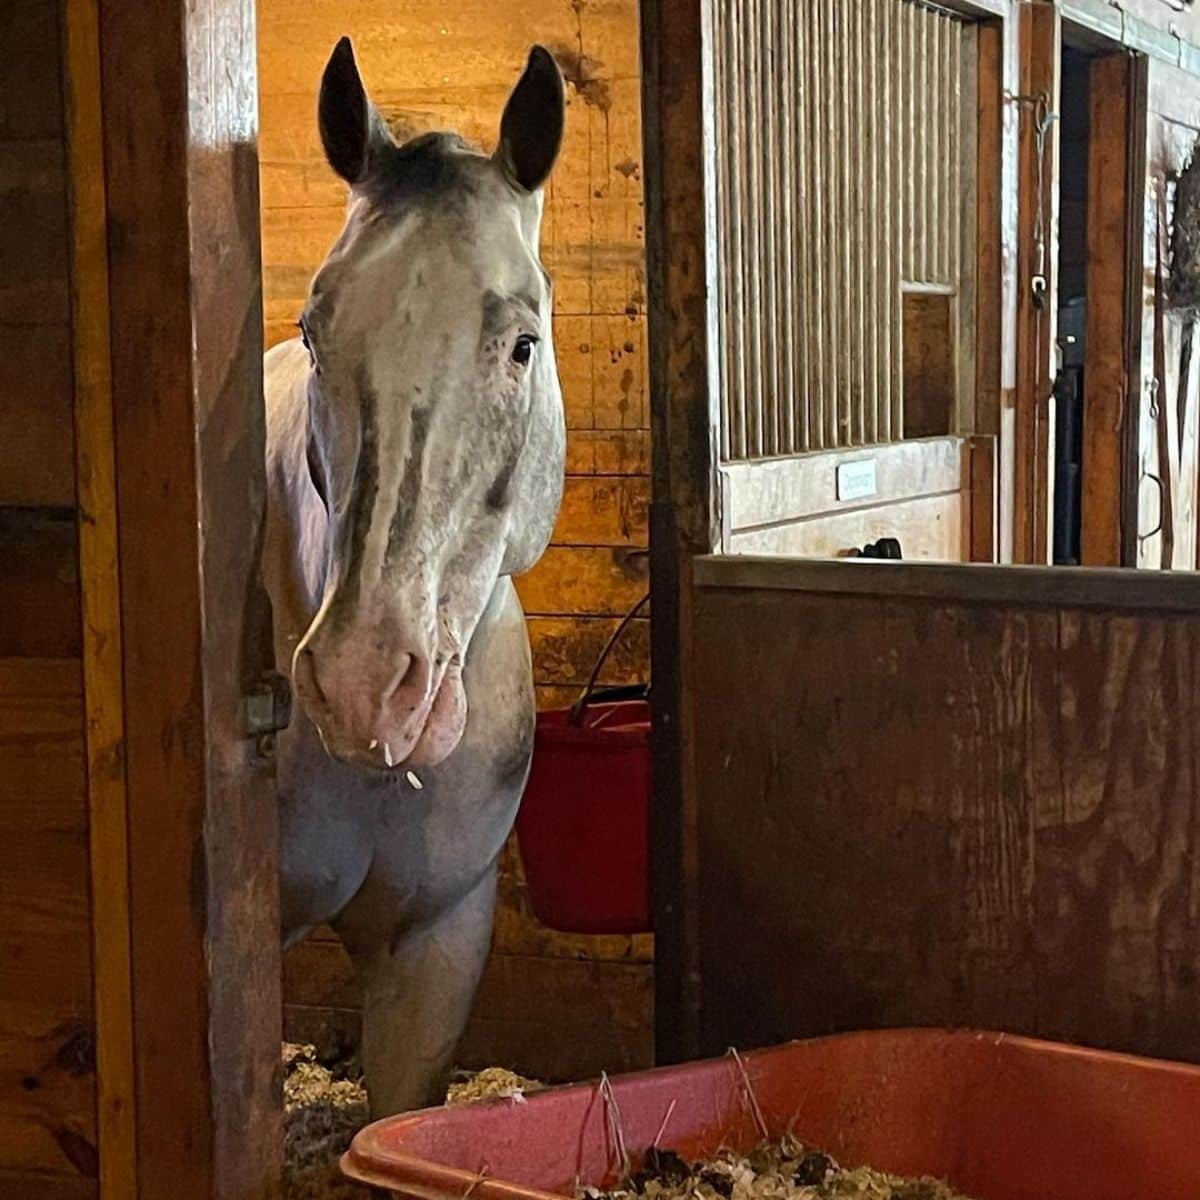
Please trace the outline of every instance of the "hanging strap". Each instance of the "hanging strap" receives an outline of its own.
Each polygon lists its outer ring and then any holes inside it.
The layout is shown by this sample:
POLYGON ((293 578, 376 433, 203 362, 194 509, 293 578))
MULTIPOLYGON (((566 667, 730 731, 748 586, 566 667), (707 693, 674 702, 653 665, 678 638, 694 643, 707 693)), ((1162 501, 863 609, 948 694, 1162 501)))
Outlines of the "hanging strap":
POLYGON ((605 690, 599 693, 595 691, 597 681, 612 650, 627 627, 650 600, 650 593, 646 593, 625 616, 611 635, 603 648, 581 697, 572 707, 569 718, 571 724, 581 724, 587 705, 605 700, 610 702, 622 699, 640 699, 648 693, 648 685, 642 684, 605 690))

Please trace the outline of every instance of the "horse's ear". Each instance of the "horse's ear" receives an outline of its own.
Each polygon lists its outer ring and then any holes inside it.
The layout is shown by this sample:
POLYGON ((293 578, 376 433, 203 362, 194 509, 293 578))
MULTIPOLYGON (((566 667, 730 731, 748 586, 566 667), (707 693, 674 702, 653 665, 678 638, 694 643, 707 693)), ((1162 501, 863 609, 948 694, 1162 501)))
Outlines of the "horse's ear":
POLYGON ((336 45, 323 74, 319 96, 318 115, 321 139, 329 163, 342 178, 352 185, 361 182, 370 172, 373 160, 395 144, 383 120, 368 97, 359 72, 349 38, 343 36, 336 45))
POLYGON ((563 78, 553 57, 543 46, 535 45, 531 51, 525 70, 508 100, 503 114, 497 155, 504 169, 515 182, 528 191, 533 191, 542 185, 552 170, 561 145, 564 125, 565 103, 563 78))

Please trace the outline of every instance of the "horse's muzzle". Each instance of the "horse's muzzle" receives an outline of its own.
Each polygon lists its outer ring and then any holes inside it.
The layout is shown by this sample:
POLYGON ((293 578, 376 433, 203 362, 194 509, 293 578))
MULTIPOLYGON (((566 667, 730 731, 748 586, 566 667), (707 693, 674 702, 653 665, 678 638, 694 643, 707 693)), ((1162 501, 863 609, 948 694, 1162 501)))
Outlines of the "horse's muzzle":
POLYGON ((319 730, 325 750, 334 758, 348 763, 379 769, 426 767, 442 762, 457 747, 466 724, 467 705, 460 661, 456 659, 437 669, 423 656, 405 653, 399 656, 364 655, 353 640, 331 646, 316 638, 299 648, 293 666, 294 685, 300 704, 319 730))

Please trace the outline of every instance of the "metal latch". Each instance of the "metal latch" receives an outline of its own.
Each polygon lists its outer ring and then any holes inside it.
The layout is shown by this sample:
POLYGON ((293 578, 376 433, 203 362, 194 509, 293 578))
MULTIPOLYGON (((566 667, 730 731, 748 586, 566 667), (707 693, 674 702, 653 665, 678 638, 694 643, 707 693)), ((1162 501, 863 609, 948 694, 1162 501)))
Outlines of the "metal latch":
POLYGON ((276 671, 269 671, 263 677, 258 685, 242 697, 242 725, 245 736, 256 740, 258 752, 266 756, 273 754, 275 735, 288 727, 291 719, 292 703, 292 692, 288 678, 276 671))

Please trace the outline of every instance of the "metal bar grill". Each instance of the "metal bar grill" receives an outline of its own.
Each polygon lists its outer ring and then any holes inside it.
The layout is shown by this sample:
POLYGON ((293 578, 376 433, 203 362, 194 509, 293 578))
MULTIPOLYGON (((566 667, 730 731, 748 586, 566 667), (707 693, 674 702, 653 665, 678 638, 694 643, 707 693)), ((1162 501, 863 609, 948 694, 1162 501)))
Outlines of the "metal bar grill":
POLYGON ((963 196, 972 194, 962 132, 975 98, 963 81, 973 79, 974 41, 963 18, 922 0, 725 0, 714 7, 718 254, 722 452, 728 462, 901 440, 903 433, 903 294, 906 286, 943 292, 966 304, 971 272, 963 272, 963 196))

